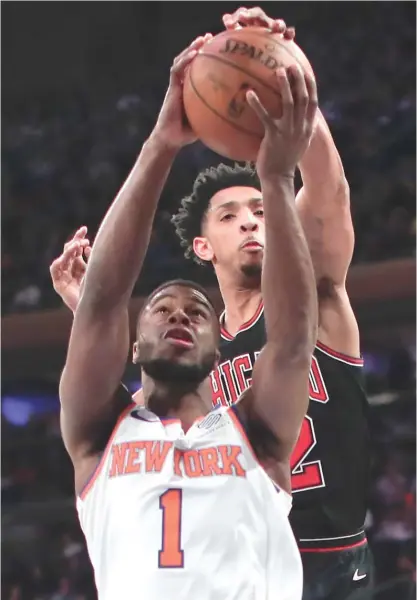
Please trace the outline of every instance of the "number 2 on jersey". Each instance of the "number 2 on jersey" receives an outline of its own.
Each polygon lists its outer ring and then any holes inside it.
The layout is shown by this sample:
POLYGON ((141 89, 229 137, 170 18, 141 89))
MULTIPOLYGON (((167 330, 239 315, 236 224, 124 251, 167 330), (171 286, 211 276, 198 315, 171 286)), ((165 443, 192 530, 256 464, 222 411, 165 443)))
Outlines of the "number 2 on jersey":
POLYGON ((159 553, 159 568, 184 568, 184 553, 181 547, 181 528, 182 506, 182 490, 174 488, 166 491, 160 496, 159 503, 162 514, 162 547, 159 553))
POLYGON ((316 444, 316 438, 312 419, 307 414, 303 420, 298 440, 292 454, 290 463, 291 471, 291 484, 293 492, 304 491, 325 486, 320 459, 305 464, 305 459, 316 444))

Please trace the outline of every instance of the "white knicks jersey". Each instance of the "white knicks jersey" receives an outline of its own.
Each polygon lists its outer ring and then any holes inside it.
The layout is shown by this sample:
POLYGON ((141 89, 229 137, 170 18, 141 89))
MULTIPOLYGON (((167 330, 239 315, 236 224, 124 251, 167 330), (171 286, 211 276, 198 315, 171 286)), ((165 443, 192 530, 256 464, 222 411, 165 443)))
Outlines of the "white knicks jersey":
POLYGON ((77 501, 79 517, 94 570, 99 600, 300 600, 302 593, 302 567, 300 555, 288 519, 292 498, 282 490, 277 489, 257 461, 233 408, 223 407, 214 410, 184 433, 179 420, 159 418, 144 408, 132 405, 121 415, 96 471, 77 501))

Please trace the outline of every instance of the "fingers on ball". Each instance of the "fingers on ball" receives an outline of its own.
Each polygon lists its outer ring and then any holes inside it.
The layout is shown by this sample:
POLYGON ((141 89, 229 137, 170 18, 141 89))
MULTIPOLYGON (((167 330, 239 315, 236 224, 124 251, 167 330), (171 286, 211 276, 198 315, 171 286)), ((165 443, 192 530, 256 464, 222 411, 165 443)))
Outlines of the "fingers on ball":
POLYGON ((249 105, 256 113, 263 123, 266 124, 270 120, 270 116, 260 100, 258 96, 254 90, 248 90, 246 97, 247 101, 249 105))
POLYGON ((290 108, 293 106, 293 98, 290 84, 288 76, 288 69, 281 67, 276 72, 282 100, 283 109, 290 108))
POLYGON ((185 56, 189 56, 189 54, 200 49, 202 45, 208 42, 213 36, 211 33, 207 33, 203 36, 199 36, 185 49, 174 59, 173 66, 179 63, 185 56))

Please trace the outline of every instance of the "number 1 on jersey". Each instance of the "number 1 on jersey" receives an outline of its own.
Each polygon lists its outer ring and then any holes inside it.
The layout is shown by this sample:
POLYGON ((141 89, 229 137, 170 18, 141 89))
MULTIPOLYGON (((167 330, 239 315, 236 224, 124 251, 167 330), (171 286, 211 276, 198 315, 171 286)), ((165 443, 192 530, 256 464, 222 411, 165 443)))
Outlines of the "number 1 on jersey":
POLYGON ((160 508, 162 511, 162 547, 159 553, 159 568, 184 568, 184 553, 181 549, 181 528, 182 506, 182 489, 169 489, 161 495, 159 501, 160 508))

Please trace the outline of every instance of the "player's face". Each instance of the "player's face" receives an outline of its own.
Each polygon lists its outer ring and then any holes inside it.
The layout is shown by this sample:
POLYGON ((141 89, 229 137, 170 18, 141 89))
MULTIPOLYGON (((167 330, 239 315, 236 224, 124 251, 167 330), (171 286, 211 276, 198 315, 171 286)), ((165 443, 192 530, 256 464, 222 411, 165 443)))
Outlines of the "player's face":
POLYGON ((203 226, 204 237, 194 239, 194 251, 203 260, 212 261, 214 266, 219 270, 233 274, 241 274, 249 276, 259 276, 261 272, 265 239, 264 217, 261 191, 248 187, 232 187, 222 190, 213 196, 203 226))
POLYGON ((199 384, 205 379, 214 367, 218 356, 219 327, 217 317, 209 303, 199 291, 183 286, 173 285, 164 289, 151 299, 140 317, 138 331, 138 340, 135 346, 134 362, 139 362, 145 373, 155 380, 161 382, 199 384))

